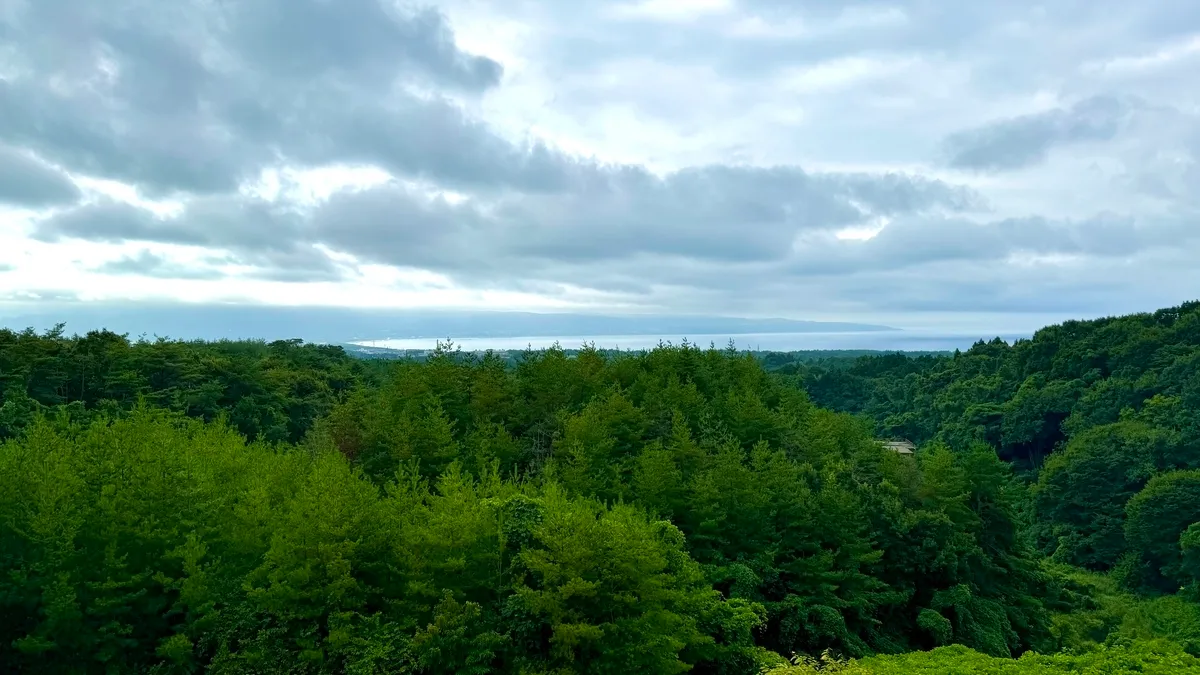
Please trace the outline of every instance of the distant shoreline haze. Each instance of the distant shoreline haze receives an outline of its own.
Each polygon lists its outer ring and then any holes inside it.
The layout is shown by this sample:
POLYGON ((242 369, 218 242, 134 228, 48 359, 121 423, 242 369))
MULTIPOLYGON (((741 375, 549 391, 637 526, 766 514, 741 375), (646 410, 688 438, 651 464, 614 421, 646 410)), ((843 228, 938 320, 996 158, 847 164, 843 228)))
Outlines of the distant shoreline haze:
POLYGON ((106 329, 136 338, 143 335, 188 339, 260 339, 269 340, 299 338, 309 342, 350 343, 374 340, 495 339, 549 338, 559 336, 587 336, 589 340, 609 337, 673 335, 675 343, 683 336, 831 333, 898 333, 903 331, 889 326, 856 323, 690 316, 648 316, 510 312, 410 311, 240 305, 128 305, 65 303, 36 308, 0 308, 0 325, 17 331, 30 327, 42 331, 64 321, 66 334, 106 329))
POLYGON ((557 343, 564 349, 575 349, 590 343, 601 349, 638 350, 651 348, 661 342, 679 345, 683 339, 702 348, 725 348, 731 339, 737 349, 756 351, 842 350, 901 351, 950 351, 969 348, 974 342, 1000 337, 1008 342, 1031 336, 1032 332, 993 332, 946 329, 905 330, 876 324, 723 317, 544 314, 520 312, 411 311, 241 305, 191 305, 88 303, 53 303, 38 307, 0 307, 0 326, 19 331, 30 327, 42 332, 63 321, 67 335, 104 329, 129 335, 133 339, 162 337, 185 340, 258 339, 268 341, 297 338, 307 342, 405 350, 432 350, 439 341, 450 340, 465 351, 541 349, 557 343))
MULTIPOLYGON (((966 349, 982 339, 986 341, 999 337, 1010 344, 1016 340, 1030 337, 1030 334, 1014 334, 985 337, 972 334, 946 334, 930 332, 884 331, 864 332, 759 333, 747 334, 672 335, 570 336, 526 336, 510 338, 492 337, 450 337, 453 347, 466 351, 512 351, 530 348, 537 350, 557 345, 564 349, 571 350, 590 344, 601 350, 637 351, 651 349, 660 343, 679 345, 687 338, 688 343, 705 349, 712 345, 721 350, 732 341, 738 351, 783 352, 813 350, 848 350, 926 352, 951 352, 957 349, 966 349)), ((445 342, 447 338, 411 338, 350 341, 347 346, 370 350, 421 351, 434 349, 438 342, 445 342)))

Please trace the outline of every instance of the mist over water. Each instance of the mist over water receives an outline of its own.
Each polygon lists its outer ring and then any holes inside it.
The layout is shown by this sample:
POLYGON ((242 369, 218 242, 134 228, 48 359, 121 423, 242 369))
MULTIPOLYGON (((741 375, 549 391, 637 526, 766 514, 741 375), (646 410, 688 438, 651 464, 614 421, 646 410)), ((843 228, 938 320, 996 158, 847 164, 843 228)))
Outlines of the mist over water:
MULTIPOLYGON (((761 351, 840 350, 923 351, 949 351, 968 348, 977 341, 1000 337, 1008 342, 1030 337, 1029 333, 991 335, 962 333, 950 334, 931 332, 889 331, 885 332, 837 332, 686 335, 688 342, 706 348, 711 344, 722 349, 732 340, 738 350, 761 351)), ((653 348, 660 343, 680 344, 685 336, 651 335, 600 336, 472 337, 450 337, 455 345, 465 351, 541 349, 558 344, 566 350, 593 343, 600 349, 640 350, 653 348)), ((357 340, 356 345, 403 350, 422 350, 435 348, 438 340, 431 338, 357 340)))

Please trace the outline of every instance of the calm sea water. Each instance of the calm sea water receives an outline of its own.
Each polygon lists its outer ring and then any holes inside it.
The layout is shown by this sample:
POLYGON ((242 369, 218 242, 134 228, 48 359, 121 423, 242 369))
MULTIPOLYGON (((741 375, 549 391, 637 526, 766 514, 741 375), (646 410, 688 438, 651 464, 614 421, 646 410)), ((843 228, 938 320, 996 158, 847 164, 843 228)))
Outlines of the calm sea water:
MULTIPOLYGON (((1017 339, 1029 337, 1029 334, 945 334, 904 331, 843 333, 789 333, 686 336, 690 342, 705 348, 711 343, 722 349, 732 340, 738 349, 781 351, 843 349, 921 351, 949 351, 968 348, 978 340, 999 337, 1011 343, 1017 339)), ((611 336, 467 337, 453 337, 453 342, 465 351, 537 349, 559 344, 562 348, 573 349, 589 343, 605 349, 635 350, 652 348, 661 342, 679 344, 684 336, 648 335, 611 336)), ((357 340, 355 344, 385 348, 421 350, 435 348, 437 339, 432 338, 357 340)))

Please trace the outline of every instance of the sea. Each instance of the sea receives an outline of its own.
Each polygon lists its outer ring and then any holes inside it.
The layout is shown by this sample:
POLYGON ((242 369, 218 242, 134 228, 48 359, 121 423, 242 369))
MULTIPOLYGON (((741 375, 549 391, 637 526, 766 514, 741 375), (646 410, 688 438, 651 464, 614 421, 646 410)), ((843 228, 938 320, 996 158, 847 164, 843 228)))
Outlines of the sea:
MULTIPOLYGON (((1009 343, 1030 337, 1030 333, 1010 333, 994 335, 960 333, 956 334, 896 330, 863 332, 819 332, 676 336, 661 335, 486 337, 450 337, 453 344, 465 351, 506 351, 547 348, 557 344, 566 350, 592 344, 601 349, 632 350, 650 349, 661 343, 679 345, 685 336, 689 343, 705 348, 712 344, 722 349, 732 342, 738 350, 767 351, 842 350, 917 351, 950 351, 968 348, 981 339, 987 341, 999 337, 1009 343)), ((439 340, 444 343, 447 338, 424 338, 412 337, 371 340, 355 340, 352 344, 368 347, 402 350, 426 350, 435 348, 439 340)))

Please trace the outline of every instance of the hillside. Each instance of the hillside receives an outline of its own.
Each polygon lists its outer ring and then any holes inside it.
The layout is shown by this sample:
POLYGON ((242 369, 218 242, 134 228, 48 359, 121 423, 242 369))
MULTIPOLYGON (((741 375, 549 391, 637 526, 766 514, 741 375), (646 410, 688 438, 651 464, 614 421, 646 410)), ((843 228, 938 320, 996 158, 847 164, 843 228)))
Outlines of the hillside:
POLYGON ((1011 346, 1001 341, 980 342, 968 351, 944 357, 907 358, 901 355, 865 357, 837 367, 803 366, 795 370, 815 402, 838 410, 862 414, 873 420, 878 434, 962 448, 981 441, 1028 473, 1032 496, 1030 534, 1042 552, 1058 560, 1098 570, 1118 569, 1136 587, 1169 591, 1192 582, 1191 572, 1183 572, 1179 540, 1184 528, 1200 519, 1200 497, 1192 487, 1200 453, 1200 302, 1155 312, 1050 326, 1011 346))
POLYGON ((1200 647, 1200 616, 1192 588, 1200 574, 1200 489, 1190 415, 1199 306, 1050 328, 1019 344, 983 343, 957 355, 781 358, 683 345, 636 353, 547 350, 506 358, 441 350, 421 360, 362 360, 336 347, 298 343, 131 341, 112 333, 0 332, 0 606, 0 661, 22 672, 705 673, 809 672, 784 657, 830 653, 847 672, 1125 672, 1193 672, 1200 647), (915 458, 887 452, 874 441, 884 435, 908 437, 922 445, 915 458))

